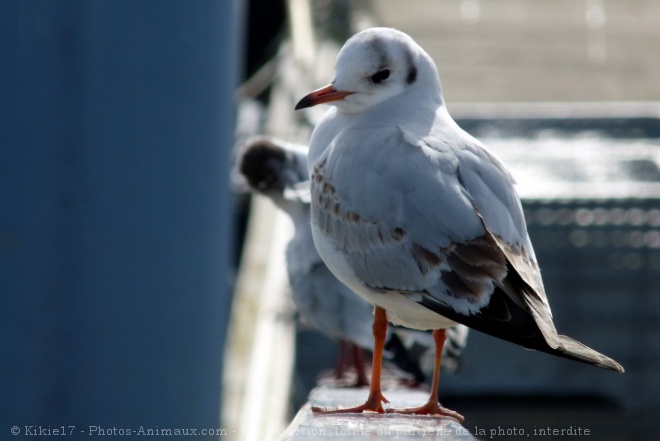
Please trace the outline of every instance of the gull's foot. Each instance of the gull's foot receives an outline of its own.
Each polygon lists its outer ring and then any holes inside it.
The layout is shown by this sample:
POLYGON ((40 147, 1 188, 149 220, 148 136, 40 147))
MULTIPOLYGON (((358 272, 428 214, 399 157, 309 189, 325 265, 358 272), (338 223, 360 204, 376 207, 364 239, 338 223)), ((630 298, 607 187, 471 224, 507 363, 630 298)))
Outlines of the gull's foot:
POLYGON ((453 418, 461 423, 464 422, 464 417, 458 413, 452 410, 443 407, 437 402, 428 402, 422 406, 413 408, 395 409, 388 409, 387 413, 411 414, 418 415, 445 416, 453 418))

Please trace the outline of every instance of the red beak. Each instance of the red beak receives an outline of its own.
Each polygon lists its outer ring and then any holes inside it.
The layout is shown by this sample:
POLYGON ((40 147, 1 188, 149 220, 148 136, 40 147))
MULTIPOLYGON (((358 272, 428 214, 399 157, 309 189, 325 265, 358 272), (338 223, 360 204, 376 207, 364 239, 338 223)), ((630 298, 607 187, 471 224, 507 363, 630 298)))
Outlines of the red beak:
POLYGON ((312 92, 301 99, 296 105, 295 110, 307 108, 320 104, 342 99, 346 96, 351 94, 354 92, 339 91, 335 90, 332 84, 331 84, 312 92))

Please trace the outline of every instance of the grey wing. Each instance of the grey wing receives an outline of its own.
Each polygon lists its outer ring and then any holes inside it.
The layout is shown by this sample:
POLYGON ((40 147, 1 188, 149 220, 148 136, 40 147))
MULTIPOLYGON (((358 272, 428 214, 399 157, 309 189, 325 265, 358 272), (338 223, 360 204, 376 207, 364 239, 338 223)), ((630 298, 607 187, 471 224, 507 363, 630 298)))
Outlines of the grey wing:
POLYGON ((453 134, 452 145, 430 145, 397 129, 380 132, 380 139, 376 139, 378 154, 349 140, 369 139, 359 133, 344 133, 314 167, 312 179, 313 214, 318 227, 333 239, 363 284, 374 289, 399 291, 446 317, 498 337, 529 347, 557 347, 557 337, 524 222, 522 211, 511 176, 492 155, 468 135, 453 134))
POLYGON ((452 148, 435 148, 423 143, 415 145, 408 142, 409 137, 397 129, 379 131, 379 139, 368 138, 360 133, 345 132, 314 167, 312 179, 313 217, 317 227, 331 237, 361 281, 370 288, 429 295, 463 314, 472 314, 487 304, 495 284, 506 276, 506 263, 493 240, 487 237, 483 221, 474 207, 474 200, 459 178, 459 159, 452 148), (367 139, 379 147, 370 149, 354 144, 359 139, 367 139))
MULTIPOLYGON (((435 139, 433 145, 400 130, 380 132, 376 151, 355 145, 361 134, 353 133, 330 149, 313 170, 312 194, 315 220, 319 228, 332 238, 358 277, 367 287, 404 293, 422 305, 445 317, 483 332, 526 347, 620 372, 624 369, 615 361, 570 338, 557 334, 532 247, 526 229, 521 205, 511 176, 497 159, 474 139, 457 128, 445 139, 435 139)), ((362 139, 375 140, 363 133, 362 139)))

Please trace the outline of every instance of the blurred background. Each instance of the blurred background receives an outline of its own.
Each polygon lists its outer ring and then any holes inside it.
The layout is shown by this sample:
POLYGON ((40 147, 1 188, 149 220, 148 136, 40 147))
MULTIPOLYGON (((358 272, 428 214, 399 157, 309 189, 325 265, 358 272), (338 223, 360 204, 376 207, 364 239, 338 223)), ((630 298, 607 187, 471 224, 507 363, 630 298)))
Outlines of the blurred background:
POLYGON ((0 432, 28 435, 26 426, 73 427, 83 437, 98 429, 219 428, 210 438, 264 440, 288 424, 323 370, 333 368, 337 343, 299 324, 289 296, 283 251, 293 231, 289 219, 263 198, 250 196, 237 186, 232 172, 235 148, 257 133, 305 144, 324 107, 293 113, 294 104, 305 94, 329 82, 337 51, 349 36, 368 26, 392 26, 410 34, 437 61, 448 109, 461 126, 498 152, 516 176, 558 329, 620 361, 628 371, 617 375, 531 352, 472 332, 458 373, 442 377, 441 399, 467 417, 466 428, 583 428, 600 440, 655 439, 660 427, 660 345, 660 119, 660 4, 649 0, 610 1, 602 0, 420 0, 405 3, 394 0, 253 0, 180 2, 86 1, 53 2, 10 0, 0 2, 0 307, 2 331, 0 432))

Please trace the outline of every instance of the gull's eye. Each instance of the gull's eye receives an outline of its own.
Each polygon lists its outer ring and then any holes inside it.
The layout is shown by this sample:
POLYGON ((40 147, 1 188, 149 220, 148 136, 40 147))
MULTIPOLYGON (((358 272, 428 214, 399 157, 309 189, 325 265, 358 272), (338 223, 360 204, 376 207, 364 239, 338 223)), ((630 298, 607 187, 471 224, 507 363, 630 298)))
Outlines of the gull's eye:
POLYGON ((384 69, 379 71, 371 76, 371 81, 376 84, 380 83, 388 78, 390 74, 390 70, 388 69, 384 69))

